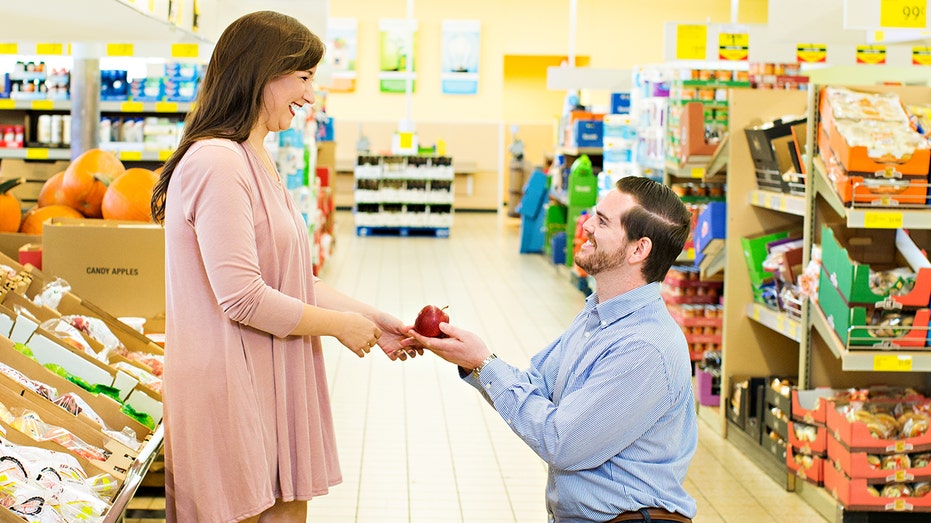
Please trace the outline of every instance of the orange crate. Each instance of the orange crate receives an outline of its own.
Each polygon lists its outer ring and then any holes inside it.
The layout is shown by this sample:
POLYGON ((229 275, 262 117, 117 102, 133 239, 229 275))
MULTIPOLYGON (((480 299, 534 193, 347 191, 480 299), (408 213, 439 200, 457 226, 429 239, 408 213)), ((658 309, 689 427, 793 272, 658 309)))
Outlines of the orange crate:
POLYGON ((926 495, 919 497, 899 497, 895 498, 876 496, 870 493, 868 481, 862 478, 852 479, 829 462, 824 466, 824 488, 848 510, 902 512, 931 512, 931 495, 926 495))
POLYGON ((853 478, 866 479, 868 483, 908 482, 925 481, 931 478, 931 466, 915 468, 882 469, 870 465, 868 459, 868 452, 862 451, 851 451, 835 438, 832 436, 827 438, 827 451, 829 459, 835 463, 847 477, 853 478))

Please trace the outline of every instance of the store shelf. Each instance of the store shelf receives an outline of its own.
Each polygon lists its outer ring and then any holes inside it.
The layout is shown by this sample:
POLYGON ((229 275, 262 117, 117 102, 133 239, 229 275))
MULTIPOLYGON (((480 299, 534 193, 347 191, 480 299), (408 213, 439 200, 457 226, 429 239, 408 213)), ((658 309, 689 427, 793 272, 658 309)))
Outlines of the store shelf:
POLYGON ((71 107, 71 100, 26 100, 0 99, 0 110, 12 110, 25 111, 29 110, 46 111, 70 111, 71 107))
POLYGON ((583 154, 591 156, 592 155, 602 156, 603 152, 603 148, 599 147, 557 147, 557 153, 569 156, 579 156, 583 154))
POLYGON ((883 208, 866 208, 847 207, 830 182, 823 161, 816 157, 813 161, 815 175, 813 180, 815 189, 839 216, 846 218, 846 226, 852 228, 902 228, 931 229, 931 209, 883 208))
POLYGON ((785 312, 777 311, 758 303, 751 303, 746 306, 746 313, 748 317, 780 334, 798 342, 801 338, 802 330, 800 322, 788 316, 785 312))
POLYGON ((192 102, 151 102, 129 101, 102 101, 99 108, 101 112, 143 113, 188 113, 193 107, 192 102))
POLYGON ((799 196, 758 189, 750 192, 749 199, 751 205, 799 216, 804 216, 807 210, 807 204, 804 196, 799 196))
POLYGON ((0 148, 0 159, 19 159, 42 160, 71 160, 71 153, 70 149, 64 148, 40 148, 28 147, 26 148, 0 148))
POLYGON ((910 372, 926 372, 931 371, 931 350, 923 351, 898 351, 848 350, 836 333, 819 305, 812 302, 809 307, 811 323, 834 355, 842 360, 842 371, 887 371, 910 372))
MULTIPOLYGON (((78 2, 71 0, 47 0, 38 7, 33 2, 4 2, 3 15, 0 19, 0 33, 6 41, 35 41, 38 30, 42 35, 53 35, 61 43, 98 41, 104 34, 109 42, 146 42, 157 41, 180 42, 205 42, 204 37, 168 22, 167 18, 161 18, 130 5, 128 1, 110 0, 85 0, 78 2)), ((144 2, 136 2, 140 5, 151 5, 144 2)))

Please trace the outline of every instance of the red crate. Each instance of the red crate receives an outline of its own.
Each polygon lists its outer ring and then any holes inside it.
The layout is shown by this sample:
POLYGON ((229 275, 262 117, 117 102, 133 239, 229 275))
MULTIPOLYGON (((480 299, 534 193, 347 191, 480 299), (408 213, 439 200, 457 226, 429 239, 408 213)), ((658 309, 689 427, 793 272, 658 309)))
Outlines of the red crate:
POLYGON ((822 485, 824 480, 825 458, 818 456, 811 456, 798 453, 790 445, 786 445, 786 462, 787 468, 797 476, 807 481, 817 485, 822 485), (802 463, 795 461, 797 456, 802 463))
POLYGON ((809 425, 816 428, 816 437, 814 441, 805 441, 801 440, 797 437, 796 428, 800 425, 798 422, 788 421, 788 443, 802 454, 817 455, 823 456, 827 451, 828 430, 823 426, 809 425))
POLYGON ((868 480, 862 478, 852 479, 829 462, 824 468, 824 488, 848 510, 870 511, 907 512, 931 512, 931 495, 925 495, 921 497, 904 497, 896 498, 876 496, 870 493, 868 480))
POLYGON ((832 436, 827 438, 827 451, 829 459, 835 463, 848 478, 865 479, 869 483, 912 482, 928 481, 931 477, 931 466, 918 468, 888 469, 875 468, 869 464, 868 457, 870 453, 863 451, 851 451, 835 438, 832 436))

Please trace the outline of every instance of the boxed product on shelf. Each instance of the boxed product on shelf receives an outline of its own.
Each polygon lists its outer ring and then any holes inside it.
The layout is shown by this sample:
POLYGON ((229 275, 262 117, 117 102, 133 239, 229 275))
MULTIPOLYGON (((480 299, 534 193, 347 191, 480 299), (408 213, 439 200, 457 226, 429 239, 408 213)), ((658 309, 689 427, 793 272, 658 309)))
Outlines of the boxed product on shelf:
POLYGON ((839 291, 832 283, 832 280, 822 266, 818 292, 818 304, 842 343, 846 346, 891 348, 898 347, 924 347, 928 345, 929 326, 931 317, 931 309, 925 308, 907 310, 887 309, 874 305, 854 305, 847 302, 839 291))
POLYGON ((903 229, 856 229, 836 228, 847 237, 839 239, 832 228, 822 224, 821 231, 822 265, 831 282, 848 302, 873 304, 887 300, 909 307, 927 307, 931 301, 931 264, 924 253, 903 229))
POLYGON ((870 483, 910 482, 931 480, 931 452, 919 452, 885 453, 861 451, 852 451, 846 447, 836 437, 831 436, 827 437, 827 454, 831 461, 850 478, 860 478, 865 479, 870 483))
POLYGON ((775 406, 763 405, 763 421, 764 427, 780 436, 787 445, 789 442, 789 429, 788 412, 782 410, 775 406))
POLYGON ((164 230, 160 225, 115 220, 55 218, 46 223, 43 232, 43 270, 64 279, 73 287, 74 292, 116 315, 150 318, 165 317, 165 301, 164 230))
POLYGON ((931 432, 928 432, 929 424, 929 404, 927 399, 905 399, 884 398, 863 402, 854 402, 838 399, 827 409, 826 418, 828 431, 850 451, 864 451, 881 454, 890 453, 916 452, 931 450, 931 432))
POLYGON ((910 126, 909 118, 898 96, 892 93, 878 94, 852 91, 844 88, 824 87, 822 91, 820 109, 821 127, 827 139, 826 145, 848 173, 871 173, 892 168, 905 175, 921 175, 927 177, 931 160, 931 152, 928 141, 910 126), (866 130, 856 127, 860 122, 869 122, 866 130))
POLYGON ((780 434, 779 434, 768 427, 764 426, 761 435, 760 445, 778 462, 785 464, 786 462, 786 452, 787 446, 786 439, 780 434))
POLYGON ((823 131, 818 138, 819 148, 828 179, 841 199, 846 204, 852 203, 878 205, 889 207, 896 206, 916 208, 925 208, 929 187, 927 175, 905 175, 892 168, 885 169, 862 175, 848 172, 825 144, 826 140, 823 131))
POLYGON ((795 146, 792 130, 794 126, 806 124, 806 117, 788 119, 788 121, 781 119, 744 129, 754 166, 757 180, 757 186, 761 189, 770 190, 778 192, 790 192, 788 182, 783 179, 783 174, 795 168, 792 159, 792 152, 795 146))
POLYGON ((794 377, 787 378, 777 376, 773 376, 769 378, 767 387, 765 389, 765 400, 767 405, 775 407, 788 416, 791 411, 791 394, 795 387, 794 383, 798 380, 794 377))
POLYGON ((695 373, 697 395, 697 399, 701 405, 706 406, 716 407, 720 406, 720 377, 714 375, 709 372, 696 368, 695 373))
POLYGON ((796 388, 791 391, 791 419, 810 424, 824 426, 826 422, 827 409, 833 398, 843 391, 829 388, 818 388, 806 390, 800 390, 796 388))
POLYGON ((725 411, 727 420, 748 434, 758 443, 761 435, 762 410, 765 382, 765 378, 759 377, 739 377, 731 376, 730 380, 731 386, 730 394, 725 403, 725 411))
POLYGON ((708 161, 720 142, 719 138, 708 141, 709 136, 706 131, 705 116, 705 106, 700 102, 688 102, 682 108, 679 123, 679 149, 678 160, 683 163, 690 161, 708 161))
POLYGON ((824 483, 825 458, 818 456, 799 453, 791 445, 787 445, 786 450, 786 462, 787 468, 797 476, 811 483, 819 486, 824 483))
POLYGON ((599 148, 603 146, 603 120, 575 120, 572 132, 573 141, 568 143, 569 146, 582 147, 594 147, 599 148))
POLYGON ((828 431, 824 426, 810 425, 798 422, 788 421, 788 443, 795 449, 797 453, 804 454, 824 456, 827 450, 828 431))
POLYGON ((863 478, 852 479, 832 463, 827 463, 824 468, 824 488, 848 510, 863 511, 881 511, 901 513, 916 512, 931 512, 931 498, 928 494, 928 483, 889 483, 882 485, 871 485, 867 479, 863 478))
POLYGON ((726 236, 726 213, 727 207, 725 202, 719 202, 713 201, 708 203, 703 211, 699 214, 697 226, 693 232, 696 253, 709 254, 713 252, 715 245, 719 250, 723 245, 723 241, 726 236))

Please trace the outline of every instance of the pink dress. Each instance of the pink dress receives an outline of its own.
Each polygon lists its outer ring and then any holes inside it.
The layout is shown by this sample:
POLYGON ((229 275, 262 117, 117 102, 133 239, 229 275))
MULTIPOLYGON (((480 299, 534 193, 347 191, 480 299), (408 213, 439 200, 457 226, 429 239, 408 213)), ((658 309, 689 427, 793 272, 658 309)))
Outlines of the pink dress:
POLYGON ((195 143, 177 166, 168 190, 165 222, 167 301, 164 403, 167 521, 185 523, 233 522, 258 514, 276 501, 307 500, 341 481, 321 345, 318 337, 287 336, 299 322, 304 304, 315 304, 311 254, 306 226, 286 189, 269 177, 247 145, 213 138, 195 143))

